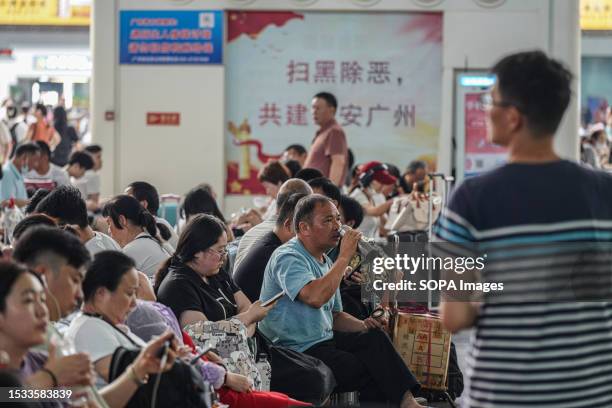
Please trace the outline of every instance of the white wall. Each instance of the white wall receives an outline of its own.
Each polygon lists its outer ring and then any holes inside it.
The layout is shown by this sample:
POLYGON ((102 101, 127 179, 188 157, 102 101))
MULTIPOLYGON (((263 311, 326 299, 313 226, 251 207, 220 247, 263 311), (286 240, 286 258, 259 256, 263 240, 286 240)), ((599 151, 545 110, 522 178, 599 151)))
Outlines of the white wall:
POLYGON ((581 39, 581 55, 588 57, 612 57, 612 35, 604 32, 599 33, 583 33, 581 39))
MULTIPOLYGON (((108 195, 121 191, 128 182, 142 177, 151 181, 163 192, 183 193, 201 181, 209 181, 219 193, 224 188, 224 68, 217 66, 117 66, 118 52, 117 16, 119 9, 236 9, 245 2, 238 0, 95 0, 92 45, 94 58, 93 113, 93 139, 106 147, 103 194, 108 195), (177 128, 152 128, 144 126, 146 111, 172 111, 181 113, 181 126, 177 128), (116 110, 115 123, 104 121, 104 110, 116 110)), ((412 11, 435 10, 444 12, 443 70, 440 74, 443 89, 439 163, 440 170, 449 172, 451 163, 453 71, 464 68, 487 68, 503 55, 519 50, 539 48, 550 52, 565 60, 575 71, 579 52, 579 46, 572 13, 577 12, 577 2, 573 0, 510 0, 495 8, 482 8, 473 0, 445 0, 432 9, 425 9, 408 0, 382 0, 371 8, 360 7, 347 0, 318 0, 304 10, 384 11, 412 11)), ((564 156, 575 157, 577 146, 573 145, 578 113, 576 108, 557 137, 564 156)), ((299 9, 299 0, 256 0, 243 9, 299 9)), ((243 204, 244 199, 226 197, 225 210, 229 213, 243 204)))

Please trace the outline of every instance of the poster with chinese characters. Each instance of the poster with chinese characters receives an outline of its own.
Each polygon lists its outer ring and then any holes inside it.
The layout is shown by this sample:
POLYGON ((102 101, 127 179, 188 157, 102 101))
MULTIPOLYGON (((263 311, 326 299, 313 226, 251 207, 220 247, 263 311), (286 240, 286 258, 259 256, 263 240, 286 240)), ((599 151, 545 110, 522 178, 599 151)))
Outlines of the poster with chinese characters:
POLYGON ((279 157, 288 145, 296 143, 309 147, 317 129, 311 117, 310 108, 313 95, 322 91, 332 92, 338 99, 336 119, 345 131, 349 147, 354 152, 356 164, 376 160, 394 164, 403 170, 411 160, 419 158, 433 163, 437 154, 441 109, 442 55, 442 15, 437 13, 376 13, 227 11, 226 74, 226 194, 261 194, 263 189, 256 179, 259 169, 268 161, 279 157))
POLYGON ((475 92, 465 94, 465 177, 470 177, 492 169, 506 162, 507 158, 507 150, 500 146, 490 143, 487 138, 486 114, 481 100, 484 92, 475 92))
POLYGON ((223 14, 220 10, 191 10, 187 11, 165 10, 121 10, 120 15, 120 64, 222 64, 223 14))

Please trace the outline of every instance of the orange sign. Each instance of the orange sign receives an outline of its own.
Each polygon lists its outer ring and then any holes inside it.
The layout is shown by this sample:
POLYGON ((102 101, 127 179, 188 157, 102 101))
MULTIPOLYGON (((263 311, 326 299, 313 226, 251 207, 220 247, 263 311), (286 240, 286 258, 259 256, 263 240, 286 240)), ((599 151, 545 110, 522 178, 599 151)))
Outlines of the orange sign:
POLYGON ((180 113, 176 112, 147 112, 147 125, 152 126, 180 126, 180 113))

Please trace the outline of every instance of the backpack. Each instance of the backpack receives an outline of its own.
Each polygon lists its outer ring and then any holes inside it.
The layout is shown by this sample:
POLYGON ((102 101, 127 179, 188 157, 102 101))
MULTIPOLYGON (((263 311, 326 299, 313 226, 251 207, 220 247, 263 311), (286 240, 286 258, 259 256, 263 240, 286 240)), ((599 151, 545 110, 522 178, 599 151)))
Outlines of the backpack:
POLYGON ((329 398, 336 386, 336 381, 331 369, 320 360, 312 356, 283 347, 274 345, 261 331, 257 330, 255 335, 257 342, 258 350, 264 351, 269 356, 272 372, 270 390, 283 393, 295 399, 312 403, 318 406, 324 404, 329 398))
MULTIPOLYGON (((146 408, 169 407, 194 408, 211 408, 211 394, 210 385, 204 381, 200 372, 193 366, 177 358, 170 370, 159 374, 150 375, 148 382, 137 389, 125 406, 127 408, 146 408), (156 407, 152 407, 152 402, 155 385, 158 376, 161 376, 156 396, 156 407)), ((130 343, 139 348, 129 349, 125 347, 117 347, 112 356, 109 371, 109 383, 119 377, 137 357, 140 352, 140 347, 125 333, 99 315, 92 314, 88 316, 99 318, 124 336, 130 343)))
MULTIPOLYGON (((170 370, 161 374, 151 375, 147 384, 140 386, 127 403, 126 408, 151 408, 154 386, 157 376, 161 375, 157 396, 156 407, 179 407, 191 408, 210 407, 210 397, 206 397, 206 385, 199 371, 187 363, 177 359, 170 370)), ((111 359, 109 374, 109 383, 120 376, 136 358, 141 351, 120 347, 115 350, 111 359)))

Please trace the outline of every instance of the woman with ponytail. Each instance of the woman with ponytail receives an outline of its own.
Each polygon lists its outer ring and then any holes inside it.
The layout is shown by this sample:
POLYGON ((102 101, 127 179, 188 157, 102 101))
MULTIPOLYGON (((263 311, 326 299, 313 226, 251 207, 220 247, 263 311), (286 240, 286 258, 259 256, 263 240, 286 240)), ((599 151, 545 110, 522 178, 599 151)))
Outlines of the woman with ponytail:
POLYGON ((158 239, 158 229, 155 218, 133 197, 126 195, 119 195, 107 202, 103 210, 103 214, 109 226, 109 234, 121 247, 124 253, 131 257, 136 262, 136 269, 143 272, 151 279, 164 261, 168 259, 170 255, 158 239))

